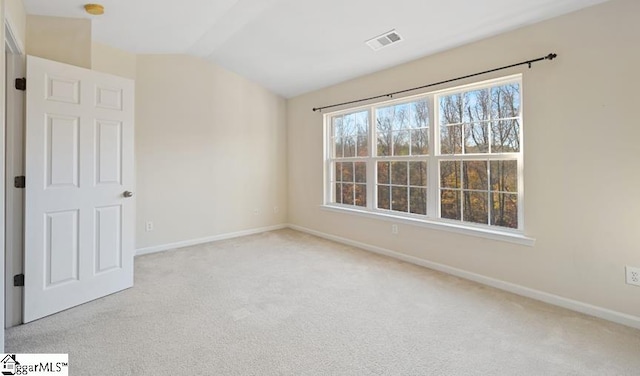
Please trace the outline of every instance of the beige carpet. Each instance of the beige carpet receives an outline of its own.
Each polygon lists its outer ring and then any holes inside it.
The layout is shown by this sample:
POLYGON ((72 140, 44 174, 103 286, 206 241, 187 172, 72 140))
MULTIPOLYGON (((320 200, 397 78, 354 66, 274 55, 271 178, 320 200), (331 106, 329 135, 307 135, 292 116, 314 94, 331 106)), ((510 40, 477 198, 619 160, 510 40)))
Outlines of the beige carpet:
POLYGON ((6 351, 69 353, 70 375, 546 375, 640 375, 640 331, 517 296, 437 272, 290 230, 284 230, 176 250, 137 258, 135 288, 7 331, 6 351))

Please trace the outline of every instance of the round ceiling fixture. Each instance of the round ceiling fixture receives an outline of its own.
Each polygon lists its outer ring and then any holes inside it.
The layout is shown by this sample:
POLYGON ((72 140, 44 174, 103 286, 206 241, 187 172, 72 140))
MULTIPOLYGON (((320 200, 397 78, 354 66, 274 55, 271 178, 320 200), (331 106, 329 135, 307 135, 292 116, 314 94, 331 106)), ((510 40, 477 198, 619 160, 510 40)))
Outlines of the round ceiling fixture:
POLYGON ((86 12, 92 15, 100 15, 104 14, 104 8, 102 5, 98 4, 86 4, 85 3, 84 8, 86 12))

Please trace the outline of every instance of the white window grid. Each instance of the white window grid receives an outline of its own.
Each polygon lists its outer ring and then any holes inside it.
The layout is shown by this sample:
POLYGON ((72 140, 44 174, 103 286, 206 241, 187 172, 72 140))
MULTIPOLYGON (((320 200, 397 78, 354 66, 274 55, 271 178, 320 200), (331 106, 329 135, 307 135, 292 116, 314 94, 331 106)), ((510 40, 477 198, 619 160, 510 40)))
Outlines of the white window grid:
MULTIPOLYGON (((470 227, 487 228, 498 228, 502 231, 520 233, 524 233, 524 195, 523 172, 523 97, 522 75, 518 74, 487 81, 430 92, 329 113, 324 115, 325 135, 324 172, 324 205, 365 210, 372 213, 387 214, 415 219, 449 223, 470 227), (519 121, 519 152, 510 152, 492 153, 491 133, 489 133, 489 152, 465 154, 464 130, 462 134, 462 141, 463 154, 440 154, 440 130, 440 111, 438 98, 448 95, 478 89, 482 89, 514 83, 520 84, 520 107, 519 116, 500 118, 500 121, 513 120, 519 121), (513 229, 505 227, 491 226, 490 216, 487 225, 464 221, 463 210, 461 205, 461 220, 441 219, 440 195, 442 188, 440 184, 440 161, 486 161, 488 166, 493 161, 513 161, 517 161, 517 192, 501 192, 488 190, 489 194, 494 193, 518 194, 517 215, 518 227, 513 229), (425 98, 430 105, 429 110, 429 121, 427 127, 429 131, 428 155, 399 155, 377 156, 376 109, 394 105, 413 102, 425 98), (423 215, 378 208, 377 173, 377 163, 380 161, 396 162, 394 161, 416 162, 427 161, 427 214, 423 215), (369 118, 368 147, 368 156, 335 158, 334 149, 334 140, 331 119, 336 117, 367 110, 369 118), (339 162, 366 162, 366 207, 356 207, 351 205, 337 204, 335 198, 334 163, 339 162)), ((487 120, 491 129, 491 120, 487 120)), ((490 174, 487 179, 490 186, 490 174)), ((465 191, 461 185, 461 192, 465 191)))

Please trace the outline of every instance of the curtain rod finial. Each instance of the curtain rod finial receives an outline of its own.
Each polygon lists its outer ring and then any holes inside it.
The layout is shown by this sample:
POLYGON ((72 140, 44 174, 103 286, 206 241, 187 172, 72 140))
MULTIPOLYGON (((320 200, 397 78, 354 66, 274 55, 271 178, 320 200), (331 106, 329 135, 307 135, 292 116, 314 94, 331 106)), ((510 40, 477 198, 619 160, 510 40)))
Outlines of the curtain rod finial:
POLYGON ((557 54, 553 53, 551 53, 545 57, 545 59, 552 60, 556 58, 557 56, 557 54))

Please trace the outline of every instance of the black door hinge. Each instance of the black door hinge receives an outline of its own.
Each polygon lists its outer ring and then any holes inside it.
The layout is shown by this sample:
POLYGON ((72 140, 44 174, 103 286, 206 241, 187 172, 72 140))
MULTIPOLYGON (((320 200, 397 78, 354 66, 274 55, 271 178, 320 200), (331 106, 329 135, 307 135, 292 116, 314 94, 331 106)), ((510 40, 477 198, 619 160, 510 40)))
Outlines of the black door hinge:
POLYGON ((23 91, 26 91, 26 78, 22 77, 24 78, 16 78, 15 81, 15 89, 23 91))
POLYGON ((26 184, 25 176, 16 176, 14 179, 14 187, 17 188, 25 188, 26 184))
POLYGON ((14 286, 18 287, 23 286, 24 286, 24 274, 18 274, 14 276, 14 286))

